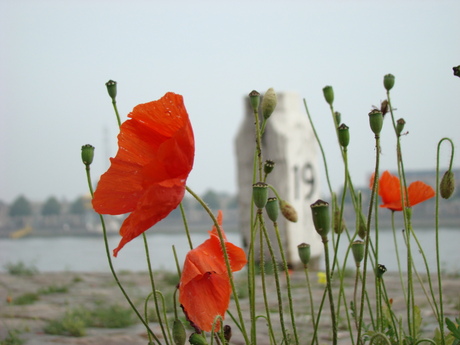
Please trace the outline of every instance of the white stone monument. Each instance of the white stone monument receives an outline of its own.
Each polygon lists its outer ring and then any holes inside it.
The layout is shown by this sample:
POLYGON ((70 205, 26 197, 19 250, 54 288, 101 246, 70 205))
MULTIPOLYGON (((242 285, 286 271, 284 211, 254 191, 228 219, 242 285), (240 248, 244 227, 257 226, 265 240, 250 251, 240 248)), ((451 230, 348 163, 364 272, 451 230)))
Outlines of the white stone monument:
MULTIPOLYGON (((281 198, 289 202, 297 210, 299 220, 295 223, 287 221, 280 213, 278 224, 287 258, 289 264, 294 267, 299 265, 297 246, 303 242, 311 244, 311 252, 312 262, 319 257, 323 249, 320 237, 315 231, 312 219, 310 205, 320 198, 320 190, 317 145, 314 134, 304 109, 302 101, 298 94, 289 92, 277 93, 278 102, 275 110, 267 122, 266 130, 262 138, 262 155, 264 161, 268 159, 275 162, 275 167, 267 179, 267 183, 275 187, 281 198)), ((248 96, 244 100, 245 106, 245 115, 235 141, 237 164, 239 215, 239 226, 242 233, 246 250, 250 240, 250 212, 253 178, 253 171, 255 144, 255 120, 248 96)), ((272 222, 266 216, 266 224, 274 248, 280 261, 277 241, 272 222)), ((259 254, 259 244, 256 240, 256 259, 259 254)), ((268 196, 275 196, 270 190, 268 196)), ((269 251, 265 248, 265 254, 269 251)))

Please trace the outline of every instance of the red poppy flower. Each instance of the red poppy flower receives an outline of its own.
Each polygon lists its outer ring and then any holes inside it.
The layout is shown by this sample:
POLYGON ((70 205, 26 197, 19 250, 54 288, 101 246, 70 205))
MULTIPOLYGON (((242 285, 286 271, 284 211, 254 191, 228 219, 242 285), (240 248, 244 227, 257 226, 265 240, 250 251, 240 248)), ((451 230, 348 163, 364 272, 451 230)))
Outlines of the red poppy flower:
POLYGON ((92 203, 95 211, 101 214, 122 214, 132 212, 124 221, 120 230, 121 240, 118 247, 114 251, 114 257, 124 245, 147 230, 159 221, 166 217, 180 203, 184 196, 186 180, 192 168, 194 159, 194 140, 193 131, 184 105, 182 96, 172 93, 167 93, 159 100, 144 104, 137 105, 129 115, 130 118, 121 125, 118 141, 119 148, 115 158, 111 158, 111 165, 107 172, 102 175, 97 187, 92 203))
MULTIPOLYGON (((380 207, 389 209, 393 211, 402 211, 401 191, 399 178, 393 175, 388 171, 384 171, 379 181, 379 195, 381 196, 383 204, 380 207)), ((406 203, 407 207, 411 207, 435 196, 435 193, 432 187, 420 181, 416 181, 410 184, 405 195, 406 203)), ((374 178, 372 175, 370 182, 370 188, 372 188, 374 178)))
MULTIPOLYGON (((188 318, 194 326, 204 331, 211 331, 215 317, 219 315, 223 318, 228 307, 231 294, 231 287, 224 258, 220 241, 218 235, 217 230, 215 227, 209 232, 210 238, 187 254, 182 273, 179 288, 179 300, 188 318)), ((227 241, 224 233, 226 248, 231 266, 232 273, 242 269, 247 262, 245 253, 242 249, 227 241)), ((219 210, 218 219, 219 226, 222 224, 222 214, 219 210)), ((221 325, 217 325, 217 331, 221 325)))

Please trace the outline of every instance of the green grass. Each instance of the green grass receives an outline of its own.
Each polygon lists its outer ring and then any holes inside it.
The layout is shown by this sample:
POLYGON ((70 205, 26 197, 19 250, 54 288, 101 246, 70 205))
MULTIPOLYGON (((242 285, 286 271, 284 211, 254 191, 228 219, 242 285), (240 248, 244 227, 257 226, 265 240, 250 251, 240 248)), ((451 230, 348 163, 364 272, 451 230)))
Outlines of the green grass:
POLYGON ((43 288, 40 289, 39 288, 38 293, 42 295, 46 295, 56 293, 67 293, 68 291, 68 287, 66 286, 62 286, 50 285, 50 286, 43 288))
POLYGON ((24 344, 25 340, 22 339, 18 336, 21 332, 18 330, 8 330, 8 335, 5 339, 1 340, 0 341, 0 345, 20 345, 24 344))
POLYGON ((31 304, 39 300, 39 295, 36 293, 26 293, 24 294, 19 296, 13 299, 12 304, 15 305, 26 305, 31 304))
POLYGON ((109 328, 124 328, 134 324, 136 320, 131 309, 115 305, 90 310, 83 308, 77 308, 67 311, 64 316, 58 319, 52 320, 46 325, 44 330, 46 334, 61 335, 80 337, 86 335, 86 327, 109 328))
POLYGON ((21 262, 13 263, 8 263, 4 266, 9 274, 13 275, 24 276, 30 276, 38 273, 38 269, 35 266, 31 265, 27 265, 20 261, 21 262))

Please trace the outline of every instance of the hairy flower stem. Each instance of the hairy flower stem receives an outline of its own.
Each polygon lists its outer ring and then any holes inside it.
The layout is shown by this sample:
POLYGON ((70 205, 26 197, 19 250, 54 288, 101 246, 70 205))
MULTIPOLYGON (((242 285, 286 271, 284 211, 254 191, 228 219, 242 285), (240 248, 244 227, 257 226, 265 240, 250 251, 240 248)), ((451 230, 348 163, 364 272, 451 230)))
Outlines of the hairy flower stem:
POLYGON ((337 345, 337 339, 338 341, 337 334, 338 330, 336 317, 334 304, 334 300, 332 292, 332 287, 331 282, 332 278, 330 268, 330 264, 328 244, 328 240, 326 236, 322 236, 322 240, 324 247, 325 258, 326 274, 326 278, 327 284, 326 288, 328 293, 330 309, 331 314, 332 330, 333 345, 337 345))
POLYGON ((403 273, 401 267, 399 251, 397 237, 396 238, 395 218, 395 211, 392 211, 391 216, 391 221, 392 227, 393 237, 395 248, 397 262, 400 281, 405 303, 407 304, 407 297, 406 290, 404 284, 403 273))
POLYGON ((146 260, 147 262, 150 281, 152 289, 153 299, 154 299, 155 311, 158 318, 161 330, 165 341, 167 345, 169 344, 167 333, 165 329, 165 323, 169 334, 169 340, 172 342, 170 335, 167 319, 163 320, 161 314, 158 300, 156 292, 157 292, 150 258, 149 249, 147 238, 144 231, 142 234, 146 256, 146 260))
POLYGON ((443 306, 442 287, 441 266, 440 262, 439 241, 439 197, 440 193, 439 188, 439 179, 440 149, 441 145, 444 141, 448 141, 451 147, 451 151, 449 169, 450 171, 452 168, 454 156, 454 145, 453 141, 449 138, 444 138, 439 141, 437 148, 436 173, 436 185, 435 218, 435 237, 436 253, 437 275, 439 295, 439 303, 440 307, 439 311, 438 320, 442 343, 446 342, 445 341, 444 336, 444 311, 443 306))
POLYGON ((294 307, 293 306, 292 291, 290 277, 289 270, 284 250, 277 222, 273 222, 278 243, 284 270, 285 272, 287 288, 288 298, 290 311, 291 321, 293 329, 295 341, 296 344, 299 344, 299 340, 297 332, 295 317, 294 307))
MULTIPOLYGON (((110 270, 114 279, 120 290, 130 306, 132 308, 136 315, 146 328, 149 338, 153 337, 158 344, 161 344, 159 340, 150 328, 146 320, 145 320, 137 309, 124 288, 121 283, 116 273, 112 262, 110 250, 108 242, 107 232, 105 222, 103 217, 100 213, 99 216, 103 232, 104 244, 110 270)), ((94 197, 94 192, 93 190, 89 164, 86 167, 86 173, 87 181, 90 193, 92 198, 94 197)))
POLYGON ((380 152, 380 138, 377 133, 375 136, 376 150, 376 156, 374 174, 374 181, 371 192, 367 222, 367 232, 365 240, 364 259, 362 278, 360 309, 358 321, 358 332, 357 337, 358 345, 362 344, 363 342, 361 338, 362 328, 364 313, 364 301, 366 293, 366 289, 367 269, 369 254, 370 244, 370 226, 372 217, 373 205, 376 195, 379 176, 380 152))
POLYGON ((115 98, 111 100, 113 101, 112 102, 114 110, 116 115, 117 121, 119 127, 121 126, 121 122, 117 106, 115 98))
MULTIPOLYGON (((310 308, 311 318, 313 329, 316 329, 315 322, 315 316, 314 303, 311 288, 310 280, 309 276, 308 265, 304 265, 304 270, 306 278, 308 292, 309 296, 309 300, 310 308)), ((316 332, 314 338, 314 340, 316 343, 318 345, 318 338, 316 332)))
POLYGON ((222 230, 217 220, 212 211, 204 201, 192 190, 186 185, 186 190, 196 199, 207 213, 212 220, 216 228, 220 242, 226 266, 227 272, 229 278, 234 299, 238 315, 239 320, 241 325, 242 333, 246 343, 249 344, 249 339, 245 327, 244 320, 238 296, 233 277, 233 273, 231 267, 224 239, 222 230))
POLYGON ((183 205, 182 201, 179 205, 184 226, 185 231, 189 245, 190 250, 194 249, 193 248, 193 244, 191 238, 190 232, 189 230, 188 223, 183 205))
POLYGON ((279 277, 278 265, 274 251, 266 228, 262 213, 258 213, 258 219, 261 225, 261 231, 263 231, 268 250, 272 261, 274 277, 275 279, 276 290, 278 301, 278 310, 280 318, 280 324, 283 336, 284 343, 290 343, 287 335, 286 326, 284 320, 284 310, 281 292, 281 287, 279 277))

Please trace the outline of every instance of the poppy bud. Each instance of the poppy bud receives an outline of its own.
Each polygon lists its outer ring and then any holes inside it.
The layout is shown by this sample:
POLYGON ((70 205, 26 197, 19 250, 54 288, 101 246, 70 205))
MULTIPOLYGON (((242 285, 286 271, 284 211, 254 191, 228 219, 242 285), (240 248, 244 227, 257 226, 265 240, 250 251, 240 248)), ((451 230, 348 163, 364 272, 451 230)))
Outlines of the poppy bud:
POLYGON ((350 140, 349 129, 345 124, 341 124, 338 128, 338 136, 340 145, 344 147, 345 149, 348 145, 350 140))
POLYGON ((335 113, 334 111, 334 115, 336 123, 337 124, 341 123, 341 113, 336 111, 335 113))
POLYGON ((397 120, 396 129, 396 134, 399 136, 403 130, 405 125, 405 120, 402 118, 401 118, 397 120))
POLYGON ((268 175, 270 173, 271 173, 274 168, 275 164, 275 162, 271 160, 266 160, 264 166, 264 173, 268 175))
POLYGON ((305 266, 307 266, 309 262, 311 254, 311 248, 310 244, 304 243, 302 243, 298 245, 298 254, 301 261, 305 266))
POLYGON ((353 254, 356 265, 357 266, 359 266, 364 257, 364 242, 360 240, 357 240, 353 242, 352 241, 351 248, 353 254))
POLYGON ((268 198, 268 184, 262 182, 258 182, 258 183, 253 184, 253 197, 255 205, 260 209, 264 208, 267 202, 268 198))
POLYGON ((377 109, 373 109, 369 114, 369 116, 370 126, 374 134, 379 135, 381 130, 383 126, 383 117, 382 113, 378 110, 377 109))
POLYGON ((452 195, 455 189, 455 178, 453 173, 451 170, 447 170, 449 171, 446 171, 440 183, 440 191, 441 197, 445 199, 449 199, 452 195))
POLYGON ((323 94, 326 101, 329 105, 332 105, 334 100, 334 94, 332 86, 325 86, 323 89, 323 94))
POLYGON ((275 197, 270 197, 272 198, 268 198, 268 200, 265 206, 265 207, 267 214, 271 221, 276 222, 279 214, 279 203, 277 198, 275 197))
POLYGON ((87 166, 91 165, 94 155, 94 149, 95 149, 92 145, 88 144, 84 145, 83 145, 81 149, 82 150, 81 155, 83 163, 84 164, 87 166))
POLYGON ((114 101, 117 95, 117 82, 112 80, 110 80, 105 84, 107 88, 107 90, 109 95, 112 99, 114 101))
POLYGON ((453 67, 453 74, 458 77, 460 77, 460 64, 459 66, 453 67))
POLYGON ((323 238, 327 237, 327 235, 330 229, 329 203, 319 199, 314 203, 310 205, 312 211, 312 215, 315 228, 318 234, 323 238))
POLYGON ((294 207, 286 201, 285 200, 281 200, 279 204, 279 207, 280 205, 282 215, 288 220, 295 223, 298 219, 298 215, 294 207))
POLYGON ((185 328, 181 321, 179 319, 175 319, 173 324, 173 328, 172 332, 174 343, 176 345, 184 345, 186 340, 186 333, 185 328))
POLYGON ((205 337, 203 335, 196 333, 192 333, 190 337, 189 338, 189 343, 192 345, 206 345, 208 344, 205 337))
POLYGON ((277 97, 275 92, 273 88, 269 88, 264 95, 262 99, 261 108, 264 119, 267 120, 271 115, 276 107, 277 103, 277 97))
POLYGON ((388 74, 384 76, 384 86, 387 91, 390 91, 393 87, 395 82, 395 78, 394 75, 390 74, 388 74))
POLYGON ((260 93, 254 90, 250 92, 249 95, 250 102, 253 109, 253 110, 257 110, 259 108, 260 100, 260 93))
POLYGON ((224 338, 228 343, 231 339, 232 335, 232 330, 230 325, 225 325, 223 329, 224 337, 224 338))
POLYGON ((345 228, 345 222, 342 216, 342 220, 340 223, 340 210, 336 207, 335 206, 333 213, 334 220, 333 225, 333 229, 336 234, 341 234, 345 228))
POLYGON ((377 277, 378 278, 382 278, 383 274, 387 271, 387 268, 382 264, 378 264, 376 270, 375 269, 375 273, 377 277))

